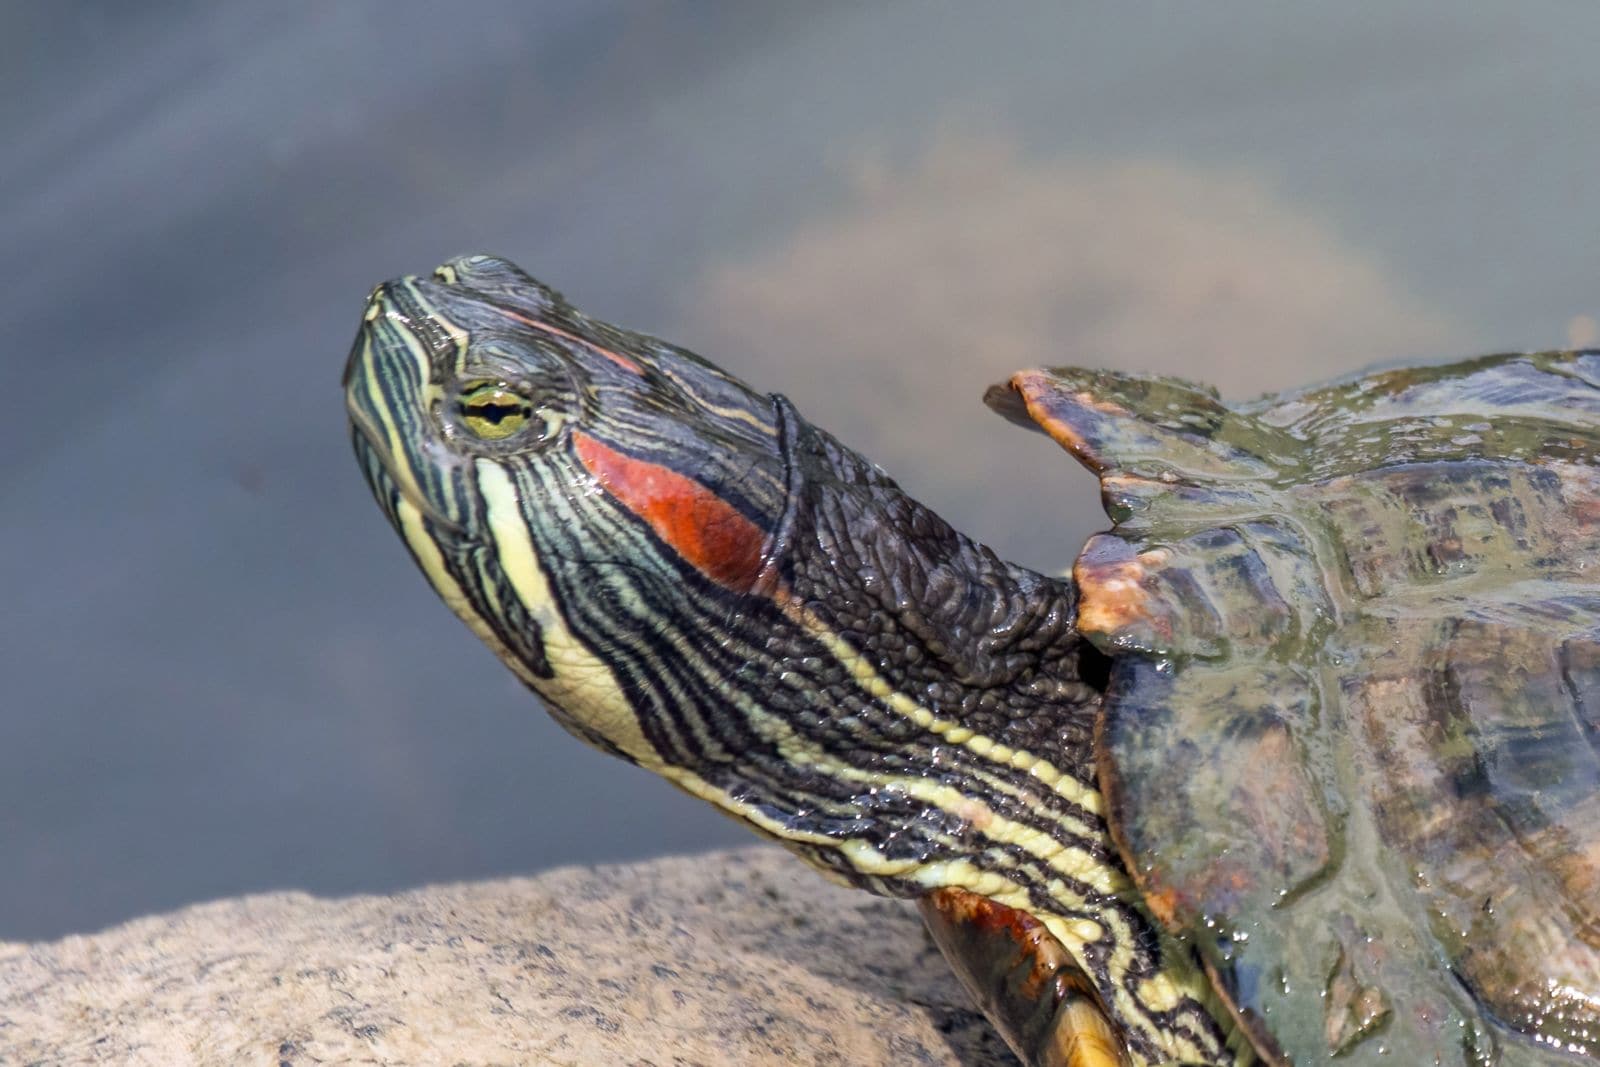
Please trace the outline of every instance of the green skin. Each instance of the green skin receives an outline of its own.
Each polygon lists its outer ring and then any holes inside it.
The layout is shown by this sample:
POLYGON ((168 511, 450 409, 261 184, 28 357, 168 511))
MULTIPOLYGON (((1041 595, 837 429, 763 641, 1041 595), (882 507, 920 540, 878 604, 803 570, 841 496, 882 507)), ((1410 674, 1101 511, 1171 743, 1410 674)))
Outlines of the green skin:
MULTIPOLYGON (((1246 1063, 1256 1055, 1291 1062, 1556 1063, 1595 1049, 1600 1020, 1592 883, 1598 698, 1586 583, 1534 550, 1544 536, 1600 551, 1592 517, 1572 500, 1588 492, 1593 389, 1580 356, 1529 366, 1544 394, 1509 361, 1358 382, 1233 412, 1185 385, 1081 372, 1027 372, 990 397, 994 407, 1044 428, 1102 475, 1117 530, 1090 543, 1073 584, 1007 564, 945 523, 779 398, 760 395, 687 351, 588 319, 507 262, 476 256, 375 290, 345 376, 357 452, 378 501, 441 596, 580 738, 661 775, 786 844, 824 872, 879 893, 918 897, 943 888, 993 902, 1044 929, 1064 988, 1109 1020, 1128 1063, 1246 1063), (1509 692, 1468 669, 1481 649, 1525 646, 1528 677, 1557 679, 1547 695, 1509 692), (1392 722, 1375 713, 1434 662, 1457 667, 1453 689, 1392 722), (1448 582, 1419 596, 1419 578, 1385 565, 1416 553, 1455 565, 1448 582), (1487 884, 1504 909, 1498 922, 1448 913, 1487 884), (1514 760, 1548 797, 1531 809, 1500 769, 1514 760), (1468 511, 1500 522, 1504 543, 1459 537, 1468 511), (1466 789, 1459 768, 1488 753, 1488 784, 1466 789), (1526 747, 1531 728, 1571 735, 1568 748, 1526 747), (1426 817, 1457 812, 1479 837, 1463 836, 1426 817), (1500 893, 1499 867, 1543 895, 1500 893)), ((1061 1063, 1059 1005, 1008 970, 1015 948, 969 929, 943 939, 1001 1029, 1028 1063, 1061 1063)))

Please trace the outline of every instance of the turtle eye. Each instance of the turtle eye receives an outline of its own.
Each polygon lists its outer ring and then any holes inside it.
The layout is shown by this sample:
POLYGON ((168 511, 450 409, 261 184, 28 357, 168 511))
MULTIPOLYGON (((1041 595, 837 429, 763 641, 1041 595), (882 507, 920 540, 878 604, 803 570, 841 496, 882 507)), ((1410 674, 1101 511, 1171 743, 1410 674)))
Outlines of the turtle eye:
POLYGON ((470 386, 459 395, 456 402, 456 413, 460 422, 470 433, 481 439, 495 441, 505 440, 523 431, 535 417, 534 406, 528 398, 500 383, 486 382, 470 386))

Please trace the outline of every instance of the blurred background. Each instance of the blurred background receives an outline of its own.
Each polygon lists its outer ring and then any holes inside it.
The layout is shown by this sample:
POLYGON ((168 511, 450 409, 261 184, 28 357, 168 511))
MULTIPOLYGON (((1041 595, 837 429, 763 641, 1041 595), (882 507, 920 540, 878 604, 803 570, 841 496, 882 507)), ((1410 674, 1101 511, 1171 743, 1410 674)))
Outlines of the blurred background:
POLYGON ((645 4, 582 0, 455 5, 351 3, 0 4, 0 372, 5 390, 0 479, 0 940, 52 937, 207 898, 282 887, 346 894, 743 843, 745 832, 650 776, 597 755, 564 734, 428 590, 368 496, 347 445, 337 378, 369 287, 469 250, 506 254, 598 316, 686 344, 800 406, 957 523, 1023 563, 1059 569, 1102 520, 1093 483, 1048 443, 986 413, 981 390, 1021 365, 1074 362, 1185 374, 1240 398, 1385 362, 1594 342, 1600 305, 1599 7, 1566 3, 1361 4, 645 4))

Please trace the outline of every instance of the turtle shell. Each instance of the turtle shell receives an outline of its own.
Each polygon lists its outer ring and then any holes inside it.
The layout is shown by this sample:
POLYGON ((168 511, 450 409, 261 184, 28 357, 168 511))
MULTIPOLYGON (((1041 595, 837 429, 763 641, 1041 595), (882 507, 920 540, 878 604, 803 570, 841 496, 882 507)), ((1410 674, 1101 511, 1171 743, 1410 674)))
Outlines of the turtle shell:
POLYGON ((1100 776, 1116 841, 1154 916, 1193 943, 1220 993, 1267 1055, 1296 1063, 1568 1063, 1600 1052, 1600 351, 1488 357, 1448 366, 1393 370, 1231 408, 1210 391, 1176 381, 1063 369, 1017 374, 1010 400, 1099 475, 1113 530, 1090 540, 1076 565, 1082 632, 1115 659, 1096 738, 1100 776))

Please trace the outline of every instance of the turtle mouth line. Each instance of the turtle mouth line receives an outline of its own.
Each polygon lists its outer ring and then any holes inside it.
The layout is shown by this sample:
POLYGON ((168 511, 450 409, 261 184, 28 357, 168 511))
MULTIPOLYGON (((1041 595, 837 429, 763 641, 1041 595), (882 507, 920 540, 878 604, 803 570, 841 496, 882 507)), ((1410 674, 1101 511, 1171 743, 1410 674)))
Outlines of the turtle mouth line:
POLYGON ((396 464, 392 455, 364 414, 352 408, 350 415, 353 430, 352 441, 363 468, 368 474, 374 490, 396 492, 419 511, 428 522, 442 532, 460 538, 465 536, 466 530, 462 525, 445 515, 435 506, 425 499, 415 486, 394 474, 396 464))

